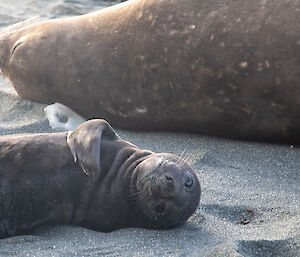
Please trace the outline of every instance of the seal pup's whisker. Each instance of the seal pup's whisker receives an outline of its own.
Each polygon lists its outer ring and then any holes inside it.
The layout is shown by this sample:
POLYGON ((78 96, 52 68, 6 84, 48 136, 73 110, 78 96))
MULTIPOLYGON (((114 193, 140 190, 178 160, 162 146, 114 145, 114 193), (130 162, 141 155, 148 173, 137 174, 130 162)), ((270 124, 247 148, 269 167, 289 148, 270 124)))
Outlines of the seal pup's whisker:
POLYGON ((185 148, 179 156, 179 158, 184 158, 181 156, 183 156, 187 149, 187 147, 185 147, 185 148))
MULTIPOLYGON (((183 161, 188 162, 187 160, 188 160, 191 153, 190 154, 187 150, 185 153, 181 158, 183 161)), ((179 159, 178 161, 180 161, 179 159)), ((182 162, 181 161, 181 163, 182 163, 182 162)))
MULTIPOLYGON (((185 147, 184 152, 180 157, 182 159, 184 159, 187 153, 186 149, 187 150, 187 148, 186 148, 185 147)), ((181 159, 176 160, 179 161, 181 159)))
POLYGON ((183 160, 188 163, 189 163, 193 155, 193 152, 192 152, 183 160))

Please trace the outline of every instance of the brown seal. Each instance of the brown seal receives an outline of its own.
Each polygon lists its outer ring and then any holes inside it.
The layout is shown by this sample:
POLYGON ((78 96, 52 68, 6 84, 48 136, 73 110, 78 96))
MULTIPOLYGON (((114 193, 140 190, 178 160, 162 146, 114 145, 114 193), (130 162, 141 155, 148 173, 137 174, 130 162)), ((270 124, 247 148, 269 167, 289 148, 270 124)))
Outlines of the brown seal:
POLYGON ((183 160, 175 155, 163 153, 158 154, 150 151, 140 149, 119 137, 105 120, 92 120, 81 125, 72 133, 34 134, 25 134, 4 136, 0 137, 0 238, 31 232, 42 225, 53 224, 71 224, 84 226, 95 230, 108 232, 119 228, 131 226, 149 228, 170 228, 184 223, 196 209, 199 203, 200 195, 200 184, 192 168, 183 160))
POLYGON ((60 102, 87 118, 105 118, 114 126, 138 130, 176 130, 197 132, 236 138, 256 139, 300 143, 300 68, 300 31, 299 0, 262 1, 228 0, 202 1, 196 0, 132 0, 100 11, 81 16, 44 22, 21 28, 13 27, 0 34, 0 69, 9 79, 19 94, 28 99, 46 103, 60 102))

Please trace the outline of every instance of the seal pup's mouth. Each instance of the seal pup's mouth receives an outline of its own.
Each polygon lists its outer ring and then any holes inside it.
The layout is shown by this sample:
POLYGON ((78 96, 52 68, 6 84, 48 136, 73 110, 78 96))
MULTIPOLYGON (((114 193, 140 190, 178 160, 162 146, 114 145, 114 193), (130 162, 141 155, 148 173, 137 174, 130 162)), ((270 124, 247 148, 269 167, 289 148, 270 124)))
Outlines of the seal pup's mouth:
POLYGON ((164 215, 166 212, 167 211, 165 203, 161 203, 159 204, 154 207, 154 211, 159 215, 164 215))

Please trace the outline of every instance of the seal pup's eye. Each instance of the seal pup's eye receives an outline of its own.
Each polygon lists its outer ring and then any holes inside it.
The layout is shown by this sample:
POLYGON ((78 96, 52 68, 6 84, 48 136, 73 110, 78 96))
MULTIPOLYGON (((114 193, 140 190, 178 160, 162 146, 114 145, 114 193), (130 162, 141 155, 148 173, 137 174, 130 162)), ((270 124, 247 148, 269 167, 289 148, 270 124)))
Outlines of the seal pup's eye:
POLYGON ((159 204, 154 208, 155 212, 161 215, 165 213, 166 211, 166 209, 165 204, 161 203, 162 204, 159 204))
POLYGON ((192 186, 194 182, 192 178, 190 177, 188 177, 184 185, 187 187, 191 187, 192 186))

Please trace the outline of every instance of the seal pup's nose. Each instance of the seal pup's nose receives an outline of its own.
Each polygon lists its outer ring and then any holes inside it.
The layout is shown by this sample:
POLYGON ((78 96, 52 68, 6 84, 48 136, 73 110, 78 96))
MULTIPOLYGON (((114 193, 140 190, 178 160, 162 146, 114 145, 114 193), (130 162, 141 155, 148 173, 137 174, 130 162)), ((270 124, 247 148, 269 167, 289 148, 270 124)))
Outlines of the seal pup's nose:
POLYGON ((162 188, 163 192, 169 194, 167 193, 171 192, 175 191, 175 183, 174 179, 172 175, 166 174, 168 175, 165 175, 163 180, 162 183, 162 188))
POLYGON ((165 179, 170 182, 173 181, 173 177, 169 175, 167 175, 166 174, 165 179))

